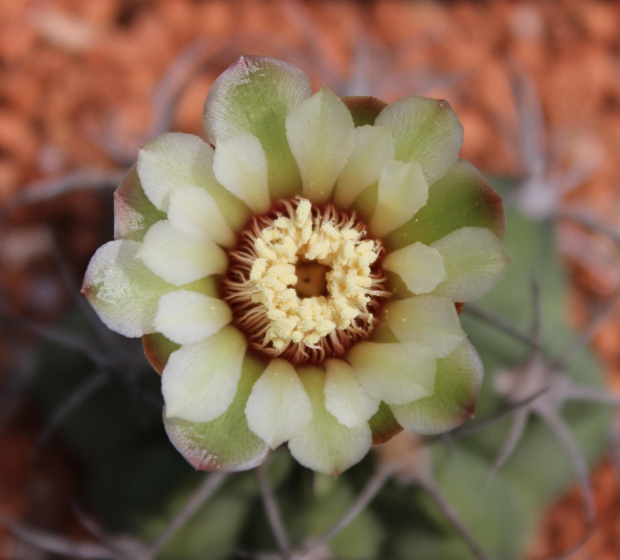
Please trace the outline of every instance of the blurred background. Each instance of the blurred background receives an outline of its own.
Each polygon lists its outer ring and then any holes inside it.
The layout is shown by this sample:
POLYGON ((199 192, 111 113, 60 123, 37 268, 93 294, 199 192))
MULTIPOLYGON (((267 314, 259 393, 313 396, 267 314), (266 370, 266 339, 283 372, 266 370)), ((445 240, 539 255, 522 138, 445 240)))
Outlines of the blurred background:
MULTIPOLYGON (((543 303, 560 296, 543 338, 555 352, 592 342, 587 364, 574 365, 575 377, 596 388, 599 402, 620 391, 620 113, 620 2, 595 0, 485 1, 128 0, 7 0, 0 2, 0 559, 24 560, 89 557, 76 543, 112 542, 120 533, 152 542, 201 480, 166 442, 159 414, 158 377, 143 364, 140 346, 106 333, 84 306, 77 291, 87 263, 97 247, 112 237, 112 194, 143 142, 168 129, 202 135, 201 118, 203 101, 215 77, 242 54, 269 55, 292 62, 308 73, 316 90, 323 82, 340 95, 372 95, 388 101, 413 93, 450 100, 466 131, 462 155, 488 175, 516 214, 507 222, 509 252, 522 283, 508 284, 483 309, 527 330, 536 316, 536 300, 529 309, 530 277, 537 275, 543 303), (512 296, 520 307, 525 316, 509 316, 512 296), (551 340, 562 328, 573 334, 557 342, 551 340)), ((507 437, 509 422, 486 441, 462 444, 485 459, 484 465, 450 474, 449 459, 436 459, 443 472, 438 483, 489 558, 548 559, 571 549, 587 533, 589 541, 573 558, 608 560, 620 557, 620 439, 615 435, 616 415, 608 405, 600 418, 581 405, 570 411, 573 433, 586 458, 577 458, 570 442, 558 448, 539 443, 514 451, 524 470, 508 459, 507 491, 492 503, 507 503, 535 478, 554 475, 555 462, 568 465, 544 500, 511 510, 493 509, 481 496, 477 504, 450 488, 451 478, 475 489, 507 437), (510 528, 512 514, 528 518, 504 548, 485 536, 483 515, 468 514, 468 507, 502 518, 510 528), (591 535, 579 490, 574 485, 570 464, 578 474, 582 460, 588 462, 596 520, 591 535), (580 424, 584 416, 601 419, 591 433, 580 424)), ((312 558, 466 559, 474 548, 457 535, 414 489, 401 494, 392 480, 350 538, 312 558)), ((229 478, 183 539, 162 544, 162 558, 244 558, 241 551, 275 549, 253 476, 229 478)), ((345 510, 370 477, 378 458, 372 457, 336 482, 314 478, 280 451, 274 456, 269 477, 286 513, 292 540, 298 544, 330 527, 331 512, 345 510)), ((501 355, 478 324, 470 315, 472 340, 478 336, 488 344, 476 344, 487 366, 487 392, 493 393, 493 372, 524 363, 530 351, 524 346, 501 355)))

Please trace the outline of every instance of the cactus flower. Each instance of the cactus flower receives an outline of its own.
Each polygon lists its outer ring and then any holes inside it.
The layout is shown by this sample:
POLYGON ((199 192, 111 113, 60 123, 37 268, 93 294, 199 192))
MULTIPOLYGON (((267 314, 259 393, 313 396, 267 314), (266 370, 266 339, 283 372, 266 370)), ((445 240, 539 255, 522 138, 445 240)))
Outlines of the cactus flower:
POLYGON ((501 200, 474 166, 458 158, 463 136, 461 124, 447 102, 410 95, 389 105, 372 97, 339 98, 325 86, 313 95, 306 74, 288 63, 264 57, 242 57, 216 80, 205 101, 204 126, 209 143, 191 134, 167 133, 145 144, 115 195, 115 239, 98 249, 86 272, 83 291, 105 324, 127 337, 141 337, 148 360, 161 375, 165 428, 172 443, 197 469, 235 471, 257 467, 269 451, 286 442, 297 462, 319 472, 338 474, 364 458, 372 444, 384 442, 404 428, 428 435, 453 429, 473 414, 483 374, 480 358, 459 324, 459 306, 483 295, 501 278, 508 261, 500 243, 504 225, 501 200))

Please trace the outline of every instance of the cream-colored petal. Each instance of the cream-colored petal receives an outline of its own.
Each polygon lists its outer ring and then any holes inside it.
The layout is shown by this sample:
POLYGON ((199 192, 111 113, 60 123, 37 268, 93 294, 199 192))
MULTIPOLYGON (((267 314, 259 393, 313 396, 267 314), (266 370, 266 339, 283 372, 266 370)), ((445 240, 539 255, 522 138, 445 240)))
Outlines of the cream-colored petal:
POLYGON ((266 212, 271 204, 268 186, 267 158, 258 138, 247 132, 242 132, 235 135, 221 139, 217 142, 213 162, 213 169, 217 180, 233 194, 244 202, 256 213, 266 212))
POLYGON ((412 95, 390 104, 378 115, 375 124, 389 128, 395 142, 397 159, 403 161, 419 161, 429 186, 441 177, 452 164, 456 162, 463 140, 463 130, 458 118, 447 101, 433 99, 412 95))
POLYGON ((345 358, 352 365, 358 380, 369 395, 388 404, 406 404, 418 399, 432 395, 435 377, 436 361, 433 351, 429 348, 413 342, 395 343, 381 343, 361 342, 352 347, 345 358))
POLYGON ((246 348, 245 338, 238 330, 228 325, 206 340, 182 347, 171 354, 162 376, 162 392, 166 406, 166 417, 177 418, 193 422, 209 422, 225 412, 233 401, 237 390, 246 348))
POLYGON ((367 454, 372 442, 371 432, 367 423, 354 429, 348 428, 341 424, 325 407, 324 387, 326 373, 320 368, 300 368, 299 374, 313 407, 313 413, 312 420, 294 436, 290 438, 288 445, 291 453, 296 460, 304 466, 310 469, 335 476, 360 461, 367 454))
POLYGON ((429 247, 419 242, 416 242, 401 249, 388 253, 383 262, 383 268, 398 275, 406 285, 409 291, 415 294, 424 294, 432 291, 447 278, 443 258, 437 249, 429 247))
POLYGON ((338 177, 345 165, 353 148, 354 136, 354 124, 350 112, 341 100, 327 88, 323 87, 319 92, 301 102, 286 118, 286 133, 290 147, 299 167, 303 186, 303 196, 316 203, 328 201, 338 177))
POLYGON ((164 295, 160 298, 155 323, 156 329, 169 339, 179 344, 192 344, 210 337, 232 320, 232 312, 226 303, 219 299, 196 292, 184 290, 178 290, 164 295))
POLYGON ((166 133, 143 145, 139 151, 137 169, 141 184, 146 195, 159 210, 167 211, 170 194, 180 187, 191 185, 202 185, 209 182, 212 150, 210 146, 195 135, 178 133, 166 133))
POLYGON ((138 337, 155 331, 154 321, 159 298, 173 287, 152 273, 136 255, 142 246, 140 242, 126 240, 110 241, 99 248, 89 263, 85 276, 82 291, 101 319, 109 328, 125 336, 138 337))
POLYGON ((325 408, 343 425, 349 428, 362 427, 377 412, 380 402, 367 394, 357 380, 355 373, 350 365, 342 360, 330 359, 324 365, 327 372, 324 391, 325 395, 325 408))
POLYGON ((246 354, 235 398, 224 414, 209 422, 203 423, 196 423, 176 418, 168 418, 164 411, 164 425, 170 441, 194 468, 207 471, 236 472, 251 469, 262 463, 269 450, 268 446, 249 429, 245 418, 244 409, 252 387, 265 367, 260 361, 246 354))
POLYGON ((206 237, 190 236, 185 232, 174 227, 169 220, 164 220, 153 225, 146 234, 142 246, 137 255, 154 274, 176 286, 180 286, 213 274, 219 274, 225 272, 227 265, 227 257, 223 250, 216 244, 206 237))
POLYGON ((312 404, 293 366, 287 361, 280 359, 275 359, 270 362, 266 369, 253 387, 245 409, 245 413, 250 429, 274 449, 294 435, 310 422, 312 415, 312 404))
POLYGON ((419 164, 415 162, 406 162, 394 161, 383 169, 379 180, 377 206, 370 223, 369 229, 374 236, 380 237, 386 235, 406 223, 414 216, 416 212, 426 204, 428 197, 428 186, 419 164))
POLYGON ((389 327, 400 342, 415 342, 426 346, 432 349, 437 357, 444 357, 451 353, 464 339, 466 335, 462 329, 453 301, 447 298, 425 295, 427 296, 417 296, 403 300, 388 302, 385 311, 385 316, 389 327))
POLYGON ((394 406, 390 407, 397 421, 405 428, 423 434, 436 434, 448 431, 456 427, 473 415, 483 378, 483 364, 474 347, 465 339, 450 355, 437 361, 437 370, 435 386, 435 392, 432 396, 418 400, 403 406, 394 406))
POLYGON ((433 295, 448 297, 456 302, 466 302, 478 299, 490 291, 503 275, 507 266, 510 262, 498 238, 487 228, 463 227, 430 244, 439 251, 443 258, 448 278, 434 289, 433 295))
POLYGON ((235 245, 236 238, 232 230, 224 218, 213 198, 207 191, 200 187, 191 185, 174 190, 170 196, 170 203, 168 211, 168 218, 174 227, 184 231, 194 237, 201 237, 206 236, 216 243, 229 248, 235 245))
POLYGON ((340 174, 334 195, 334 203, 340 207, 349 207, 363 190, 378 181, 383 169, 394 160, 394 142, 388 130, 384 127, 366 125, 355 128, 354 148, 344 168, 340 174))
POLYGON ((171 194, 180 188, 192 185, 202 187, 212 196, 230 227, 237 231, 243 228, 249 216, 249 210, 246 205, 224 188, 215 178, 213 170, 213 149, 201 139, 193 135, 177 133, 166 133, 145 144, 138 153, 137 173, 142 187, 147 197, 159 210, 167 212, 171 194))
POLYGON ((247 132, 257 137, 265 151, 268 163, 269 183, 272 199, 291 198, 300 193, 301 182, 297 165, 288 145, 285 130, 285 119, 292 109, 312 94, 309 78, 298 68, 281 60, 259 56, 243 56, 220 75, 211 88, 204 105, 204 124, 206 132, 216 145, 221 139, 243 132, 247 132))

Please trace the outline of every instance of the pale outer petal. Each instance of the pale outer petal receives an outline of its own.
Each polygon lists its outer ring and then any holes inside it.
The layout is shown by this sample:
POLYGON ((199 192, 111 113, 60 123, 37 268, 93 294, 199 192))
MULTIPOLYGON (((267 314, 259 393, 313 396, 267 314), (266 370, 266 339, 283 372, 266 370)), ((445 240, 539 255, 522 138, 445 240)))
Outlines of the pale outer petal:
POLYGON ((401 249, 388 253, 383 262, 383 267, 387 270, 396 274, 401 278, 411 292, 415 294, 424 294, 432 291, 447 278, 443 258, 437 249, 429 247, 419 242, 416 242, 401 249))
POLYGON ((192 236, 206 236, 216 243, 229 248, 235 245, 236 237, 220 211, 212 196, 202 188, 194 185, 178 188, 171 194, 168 214, 168 218, 174 227, 185 231, 192 236))
POLYGON ((141 248, 137 255, 154 274, 176 286, 180 286, 213 274, 219 274, 225 272, 227 267, 227 257, 222 249, 206 237, 190 236, 185 232, 174 227, 169 220, 164 220, 153 225, 146 234, 141 248))
POLYGON ((397 159, 403 161, 419 161, 424 174, 429 186, 441 177, 452 164, 456 162, 463 140, 463 130, 458 118, 447 101, 432 99, 413 95, 389 104, 378 116, 374 124, 389 128, 395 141, 397 159))
POLYGON ((422 434, 430 435, 446 432, 458 426, 473 415, 483 378, 483 364, 475 348, 466 339, 448 356, 437 361, 436 391, 434 395, 403 406, 394 406, 390 407, 397 421, 405 428, 422 434))
POLYGON ((325 367, 327 372, 324 391, 326 409, 343 425, 350 428, 361 427, 376 413, 379 407, 380 401, 369 396, 359 383, 351 366, 342 360, 331 359, 325 362, 325 367))
POLYGON ((233 194, 244 202, 256 213, 262 213, 267 211, 271 204, 269 196, 267 162, 264 150, 256 137, 246 132, 238 134, 219 140, 216 145, 213 163, 213 169, 217 180, 233 194))
POLYGON ((428 186, 419 164, 415 162, 404 163, 396 160, 383 169, 379 180, 377 206, 370 223, 369 228, 372 234, 377 237, 382 237, 408 222, 415 214, 421 208, 426 204, 428 197, 428 186))
POLYGON ((286 118, 286 133, 290 147, 299 167, 303 186, 303 196, 313 202, 320 203, 328 200, 338 177, 345 165, 353 148, 355 128, 351 114, 345 105, 335 94, 324 86, 319 92, 301 102, 286 118))
POLYGON ((155 319, 155 328, 170 340, 179 344, 192 344, 210 337, 232 320, 232 312, 226 303, 219 299, 195 292, 184 290, 178 290, 164 295, 159 300, 157 315, 155 319))
POLYGON ((361 460, 367 454, 372 442, 372 437, 370 429, 367 423, 354 429, 348 428, 340 423, 325 407, 324 385, 325 381, 325 372, 318 368, 300 368, 299 375, 313 404, 313 416, 311 422, 290 439, 288 445, 291 453, 298 462, 309 469, 336 476, 361 460))
POLYGON ((269 449, 267 445, 249 429, 244 411, 252 387, 264 369, 264 365, 246 354, 235 398, 224 414, 214 420, 204 423, 195 423, 175 418, 167 418, 164 411, 164 425, 170 440, 177 449, 196 469, 225 472, 235 472, 250 469, 262 463, 269 449))
POLYGON ((170 195, 178 189, 192 185, 205 189, 214 199, 229 225, 236 231, 243 227, 249 215, 248 208, 217 182, 213 172, 213 150, 206 142, 194 135, 178 133, 165 133, 142 146, 138 155, 137 171, 142 187, 147 197, 159 210, 168 211, 170 195))
POLYGON ((242 334, 232 326, 227 326, 208 339, 195 344, 184 346, 171 354, 162 376, 162 392, 166 406, 166 414, 168 418, 178 418, 193 422, 207 422, 215 419, 225 412, 233 401, 239 381, 246 348, 246 341, 242 334))
POLYGON ((478 299, 490 291, 503 275, 507 266, 510 262, 498 238, 489 229, 474 227, 463 227, 430 244, 439 251, 443 258, 448 278, 434 289, 433 295, 448 297, 456 302, 466 302, 478 299))
POLYGON ((340 174, 334 195, 334 202, 338 207, 349 207, 363 190, 378 181, 382 171, 394 158, 395 149, 393 140, 387 128, 376 126, 365 125, 355 128, 355 138, 354 147, 345 167, 340 174))
POLYGON ((286 441, 293 436, 309 423, 312 418, 312 404, 293 366, 287 361, 280 359, 275 359, 270 362, 266 369, 253 387, 245 408, 245 412, 249 428, 273 449, 286 441))
POLYGON ((361 342, 351 348, 346 357, 347 361, 352 365, 358 380, 369 395, 388 404, 405 404, 433 394, 435 377, 436 361, 433 351, 429 348, 413 342, 397 343, 381 343, 361 342))
POLYGON ((154 322, 159 298, 173 287, 156 276, 136 256, 141 246, 138 241, 118 240, 109 242, 99 248, 91 260, 86 271, 82 290, 101 319, 109 328, 125 336, 138 337, 155 331, 154 322))
POLYGON ((285 119, 292 109, 312 94, 309 78, 298 68, 281 60, 259 56, 242 56, 237 62, 222 73, 213 84, 205 102, 204 126, 208 135, 214 143, 241 132, 247 132, 257 137, 265 151, 268 163, 270 193, 273 199, 290 198, 299 193, 301 184, 298 168, 287 141, 285 129, 285 119))
POLYGON ((444 357, 451 353, 464 339, 466 335, 462 329, 453 301, 447 298, 425 295, 427 296, 416 296, 403 300, 389 302, 385 309, 385 318, 390 329, 400 342, 416 342, 431 348, 437 357, 444 357))

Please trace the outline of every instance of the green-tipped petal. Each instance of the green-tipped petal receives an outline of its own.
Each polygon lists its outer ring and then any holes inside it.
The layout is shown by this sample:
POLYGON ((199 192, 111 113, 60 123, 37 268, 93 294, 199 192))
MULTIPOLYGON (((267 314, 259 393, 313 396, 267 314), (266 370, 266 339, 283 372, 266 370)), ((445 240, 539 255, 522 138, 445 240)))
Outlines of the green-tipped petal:
POLYGON ((269 194, 267 162, 264 150, 256 137, 246 132, 218 140, 213 161, 213 170, 218 181, 228 189, 231 193, 244 202, 256 213, 264 213, 269 209, 271 202, 269 194))
POLYGON ((446 173, 442 178, 430 186, 427 204, 419 210, 412 220, 385 238, 384 242, 391 251, 418 241, 428 245, 455 230, 465 226, 487 228, 501 239, 504 231, 504 215, 501 198, 492 188, 482 174, 467 161, 458 160, 446 173))
POLYGON ((364 425, 377 411, 379 407, 379 401, 369 396, 358 382, 352 367, 342 360, 330 359, 325 364, 326 374, 325 389, 325 407, 343 425, 350 428, 355 428, 364 425))
POLYGON ((262 364, 247 356, 243 364, 242 373, 234 400, 223 415, 213 421, 205 423, 195 423, 175 418, 168 418, 164 415, 165 428, 172 443, 191 465, 201 470, 232 472, 247 470, 257 466, 263 462, 268 452, 268 446, 248 428, 244 410, 252 387, 262 370, 262 364))
POLYGON ((396 147, 396 159, 403 161, 415 160, 420 163, 427 182, 431 184, 444 175, 447 169, 456 162, 463 140, 463 130, 458 118, 447 101, 427 98, 412 95, 390 104, 380 113, 375 122, 378 125, 386 127, 391 131, 396 147))
POLYGON ((374 446, 388 441, 403 430, 403 428, 396 420, 389 406, 385 403, 381 401, 378 411, 369 419, 369 424, 372 434, 372 440, 374 446))
POLYGON ((175 288, 154 275, 136 255, 141 246, 140 242, 124 240, 110 241, 99 248, 89 263, 85 276, 82 291, 101 319, 109 328, 125 336, 136 337, 155 331, 154 322, 157 311, 158 301, 163 294, 175 288))
POLYGON ((155 328, 170 340, 179 344, 192 344, 210 337, 232 320, 232 313, 227 304, 221 300, 196 292, 185 290, 179 290, 162 295, 159 301, 157 315, 155 319, 155 328))
POLYGON ((238 232, 245 224, 250 214, 247 207, 217 182, 212 169, 213 159, 213 149, 197 136, 179 133, 166 133, 143 145, 138 154, 137 170, 144 192, 151 202, 160 210, 167 212, 171 193, 182 187, 193 185, 203 188, 212 196, 229 225, 238 232))
POLYGON ((289 439, 309 423, 312 417, 312 404, 293 366, 287 361, 280 359, 276 359, 271 361, 261 376, 255 384, 246 405, 245 412, 250 429, 263 440, 273 449, 289 439))
POLYGON ((489 229, 465 227, 451 233, 431 245, 442 254, 447 274, 447 279, 436 287, 432 294, 450 298, 455 302, 466 302, 478 299, 490 291, 503 275, 509 261, 498 238, 489 229))
POLYGON ((114 238, 137 241, 142 241, 147 230, 156 222, 166 218, 165 213, 157 209, 146 196, 140 182, 136 163, 130 169, 120 185, 114 193, 114 238))
POLYGON ((157 223, 150 228, 146 235, 139 251, 138 256, 151 271, 161 278, 174 285, 179 286, 192 282, 213 274, 219 274, 225 272, 228 264, 226 255, 221 248, 205 236, 189 235, 187 232, 174 227, 168 219, 157 223))
POLYGON ((371 220, 369 227, 372 234, 378 237, 384 236, 406 223, 425 205, 428 198, 428 186, 419 164, 415 162, 404 163, 396 160, 384 168, 381 173, 378 186, 378 196, 376 208, 371 220))
POLYGON ((326 373, 318 368, 302 368, 298 372, 313 406, 313 415, 310 423, 289 440, 289 449, 294 458, 302 465, 316 471, 336 476, 361 460, 369 450, 371 443, 371 433, 367 424, 353 429, 343 426, 325 407, 324 387, 326 373))
POLYGON ((185 346, 171 354, 162 375, 162 392, 166 406, 166 415, 170 418, 179 418, 193 422, 208 422, 223 414, 231 404, 236 394, 246 348, 246 341, 242 334, 231 325, 222 329, 211 337, 198 343, 185 346))
POLYGON ((437 369, 434 395, 403 406, 390 406, 398 422, 407 429, 423 434, 436 434, 445 432, 456 427, 473 415, 483 377, 483 365, 474 347, 465 339, 458 348, 448 356, 437 361, 437 369))
POLYGON ((326 202, 331 195, 336 181, 352 151, 354 139, 354 125, 350 112, 341 100, 327 88, 323 87, 320 91, 298 105, 286 118, 286 133, 290 147, 299 167, 303 185, 303 196, 316 203, 326 202))
POLYGON ((432 395, 435 376, 436 359, 432 350, 419 344, 411 342, 385 344, 381 343, 361 342, 352 347, 345 358, 352 365, 358 380, 369 395, 388 404, 405 404, 417 399, 432 395))
POLYGON ((454 351, 464 339, 466 335, 462 328, 453 302, 447 298, 431 296, 417 296, 403 300, 388 303, 385 310, 386 323, 400 342, 416 342, 432 349, 437 357, 444 357, 454 351))
POLYGON ((374 126, 360 126, 355 129, 355 136, 354 147, 345 167, 340 174, 334 195, 334 203, 340 207, 349 207, 361 192, 366 188, 378 181, 383 169, 394 160, 395 149, 393 140, 388 130, 382 127, 374 126))
POLYGON ((406 285, 408 290, 414 294, 423 294, 428 293, 435 289, 439 283, 443 282, 447 277, 443 258, 437 249, 429 247, 421 243, 416 242, 401 249, 388 253, 383 263, 385 269, 398 275, 406 285))
POLYGON ((276 59, 257 56, 244 56, 220 75, 213 85, 205 101, 203 122, 205 130, 213 142, 217 144, 220 140, 242 132, 250 133, 259 139, 267 157, 270 191, 273 199, 292 197, 300 191, 301 183, 298 169, 286 139, 285 126, 286 116, 304 99, 311 95, 311 87, 308 77, 298 68, 290 64, 276 59))
POLYGON ((206 190, 194 185, 190 185, 176 190, 171 194, 168 214, 168 218, 174 227, 183 230, 191 236, 207 237, 216 243, 229 248, 235 245, 236 238, 232 230, 224 218, 213 198, 206 190))

